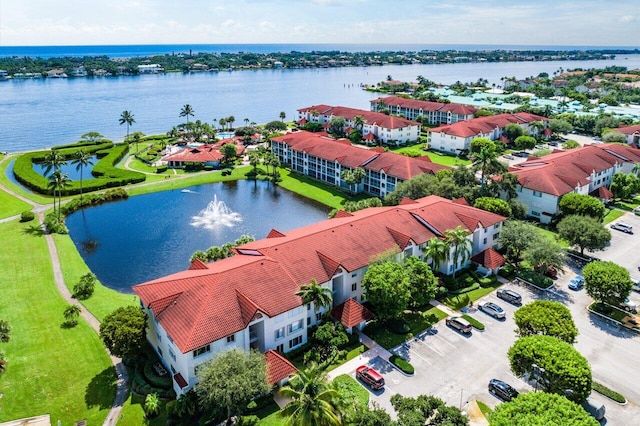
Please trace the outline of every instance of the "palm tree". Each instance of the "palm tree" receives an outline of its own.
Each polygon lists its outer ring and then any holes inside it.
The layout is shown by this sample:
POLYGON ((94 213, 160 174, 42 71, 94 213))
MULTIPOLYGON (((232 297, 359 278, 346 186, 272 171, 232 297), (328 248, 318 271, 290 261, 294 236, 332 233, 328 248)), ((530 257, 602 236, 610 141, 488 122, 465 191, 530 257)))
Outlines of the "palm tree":
POLYGON ((232 114, 232 116, 227 117, 227 124, 229 124, 230 129, 233 129, 233 123, 235 122, 235 118, 232 114))
POLYGON ((127 134, 126 138, 128 141, 129 135, 129 128, 134 122, 135 124, 134 114, 130 111, 126 110, 121 113, 121 115, 119 121, 119 125, 126 124, 127 126, 127 134))
POLYGON ((279 394, 292 400, 282 410, 279 415, 286 418, 286 426, 339 426, 343 424, 336 406, 339 395, 338 391, 332 387, 323 368, 314 365, 295 374, 290 380, 288 385, 281 388, 279 394))
POLYGON ((479 152, 475 152, 470 155, 473 162, 472 165, 474 171, 481 170, 481 189, 484 193, 485 183, 485 175, 503 172, 507 169, 504 164, 497 160, 499 154, 497 152, 492 146, 483 146, 479 152))
POLYGON ((10 336, 11 328, 9 324, 6 320, 0 320, 0 343, 6 343, 10 340, 10 336))
POLYGON ((59 195, 57 219, 60 221, 60 217, 62 190, 70 185, 70 180, 68 174, 64 173, 64 175, 58 168, 49 177, 50 183, 49 181, 48 187, 53 189, 54 203, 54 209, 55 211, 56 197, 56 191, 59 195))
POLYGON ((450 250, 450 246, 447 241, 445 241, 439 238, 433 238, 429 240, 425 251, 425 255, 432 260, 432 271, 438 271, 442 262, 445 262, 449 260, 450 250))
POLYGON ((245 126, 248 126, 250 122, 250 119, 249 118, 245 118, 244 120, 245 124, 245 126))
POLYGON ((220 125, 222 130, 226 130, 225 129, 227 123, 227 119, 225 118, 220 118, 219 123, 220 125))
POLYGON ((286 113, 283 111, 281 111, 279 115, 280 118, 283 123, 286 117, 286 113))
POLYGON ((187 121, 188 124, 189 122, 189 118, 190 116, 194 116, 194 111, 191 105, 189 104, 185 104, 180 111, 179 117, 186 117, 187 121))
POLYGON ((455 277, 455 273, 458 268, 459 264, 465 263, 471 253, 472 241, 467 238, 470 232, 460 226, 458 226, 454 229, 445 231, 444 235, 446 240, 453 248, 453 262, 454 264, 453 277, 455 277))
POLYGON ((6 371, 7 367, 7 363, 4 352, 0 351, 0 375, 6 371))
POLYGON ((141 139, 141 138, 145 136, 143 132, 139 131, 137 131, 131 134, 131 138, 135 144, 136 146, 136 153, 140 152, 139 151, 138 145, 141 139))
POLYGON ((59 170, 61 166, 67 165, 65 158, 56 151, 52 149, 44 158, 44 164, 46 165, 45 172, 44 171, 45 176, 49 176, 50 170, 59 170))
POLYGON ((78 317, 81 311, 81 309, 77 304, 74 304, 70 305, 65 309, 63 314, 65 319, 66 323, 72 325, 76 325, 78 321, 77 320, 78 317))
POLYGON ((309 284, 302 285, 299 291, 295 293, 297 296, 301 297, 303 304, 306 305, 314 304, 314 311, 317 312, 319 308, 326 307, 330 307, 332 303, 332 293, 330 289, 319 285, 315 279, 312 279, 309 284))
POLYGON ((212 121, 214 130, 217 129, 217 123, 218 121, 215 117, 212 121))
POLYGON ((361 132, 362 132, 365 121, 364 117, 360 115, 356 115, 353 119, 353 122, 355 129, 360 131, 361 132))
POLYGON ((93 163, 90 155, 83 151, 81 149, 75 153, 72 163, 76 165, 76 170, 80 172, 80 198, 82 201, 83 187, 83 168, 89 165, 93 165, 93 163))
POLYGON ((152 418, 156 416, 159 412, 161 404, 160 398, 157 393, 151 393, 146 396, 145 400, 144 407, 145 414, 147 418, 152 418))

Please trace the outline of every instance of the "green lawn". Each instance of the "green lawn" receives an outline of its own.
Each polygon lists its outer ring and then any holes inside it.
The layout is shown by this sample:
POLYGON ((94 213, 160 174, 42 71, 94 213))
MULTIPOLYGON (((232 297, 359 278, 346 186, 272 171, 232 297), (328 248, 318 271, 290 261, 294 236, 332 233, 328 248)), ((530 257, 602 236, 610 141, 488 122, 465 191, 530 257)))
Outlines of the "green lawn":
POLYGON ((15 184, 8 179, 6 175, 6 170, 13 159, 14 155, 9 155, 4 161, 0 162, 0 182, 6 187, 14 192, 19 194, 37 203, 42 204, 48 204, 53 202, 53 198, 25 191, 22 186, 15 184))
POLYGON ((539 232, 546 237, 553 241, 557 242, 564 248, 569 248, 569 244, 566 240, 559 238, 557 234, 556 233, 545 228, 541 226, 537 226, 539 232))
POLYGON ((603 224, 607 224, 614 221, 624 215, 625 211, 617 209, 610 209, 603 219, 603 224))
POLYGON ((428 156, 433 163, 449 166, 451 167, 471 164, 471 161, 452 156, 442 154, 438 151, 430 150, 427 151, 423 150, 424 144, 414 144, 416 145, 406 146, 395 148, 390 148, 390 151, 401 154, 404 154, 412 156, 428 156))
POLYGON ((337 188, 312 179, 292 171, 280 168, 279 170, 282 181, 278 183, 279 186, 295 193, 317 201, 327 206, 334 208, 341 208, 346 200, 359 200, 369 197, 365 195, 361 195, 350 197, 344 192, 337 188))
POLYGON ((485 288, 481 287, 475 290, 459 295, 451 295, 441 299, 441 302, 452 309, 459 310, 466 306, 471 302, 476 300, 490 293, 499 287, 501 284, 500 282, 496 282, 493 284, 485 288))
POLYGON ((432 307, 422 312, 410 313, 404 313, 400 319, 406 323, 410 329, 410 333, 406 335, 401 335, 393 333, 384 325, 379 323, 377 320, 372 322, 365 328, 364 333, 374 340, 380 345, 386 349, 391 349, 401 344, 409 338, 418 334, 426 329, 430 326, 447 317, 446 313, 434 307, 432 307))
POLYGON ((89 424, 102 424, 115 396, 115 373, 105 350, 97 334, 82 319, 76 328, 67 329, 62 327, 63 318, 62 313, 67 305, 58 294, 54 284, 50 260, 44 237, 24 232, 28 225, 14 221, 0 225, 0 232, 3 242, 0 246, 0 268, 4 279, 0 280, 0 292, 3 301, 0 305, 0 317, 8 321, 12 328, 10 342, 1 345, 8 361, 8 368, 0 380, 3 396, 0 400, 0 421, 4 421, 47 413, 51 414, 52 425, 60 420, 65 426, 86 418, 89 424))
MULTIPOLYGON (((69 235, 54 235, 54 239, 57 247, 65 283, 70 292, 73 293, 73 286, 78 283, 80 277, 90 271, 90 270, 78 252, 74 244, 69 235)), ((106 287, 98 282, 95 288, 93 296, 86 300, 80 302, 100 320, 119 307, 129 305, 139 306, 137 295, 121 293, 106 287)))
POLYGON ((486 418, 488 419, 492 411, 490 407, 489 407, 484 403, 482 401, 476 400, 476 402, 480 410, 485 417, 486 418))
POLYGON ((143 405, 144 407, 144 397, 130 393, 128 398, 123 406, 120 416, 117 423, 118 426, 138 426, 143 424, 153 426, 164 426, 166 423, 166 414, 165 403, 161 401, 161 408, 158 416, 150 420, 145 419, 143 405))
POLYGON ((258 411, 256 414, 260 419, 259 426, 283 426, 285 423, 285 419, 279 416, 280 409, 275 402, 258 411))
POLYGON ((28 204, 22 201, 3 191, 0 191, 0 219, 9 217, 20 214, 24 211, 31 210, 32 207, 28 204))
POLYGON ((352 346, 350 346, 344 349, 348 351, 345 358, 338 358, 334 360, 334 362, 327 366, 326 372, 328 372, 351 360, 355 358, 363 353, 369 349, 363 344, 357 342, 352 346))

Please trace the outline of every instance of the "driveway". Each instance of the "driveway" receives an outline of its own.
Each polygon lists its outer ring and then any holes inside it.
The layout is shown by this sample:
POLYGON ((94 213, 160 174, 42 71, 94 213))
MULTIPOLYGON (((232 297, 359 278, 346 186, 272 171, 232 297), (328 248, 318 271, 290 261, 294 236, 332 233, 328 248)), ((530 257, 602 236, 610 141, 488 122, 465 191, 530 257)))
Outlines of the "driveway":
POLYGON ((637 282, 640 278, 640 271, 637 270, 640 265, 640 227, 640 217, 632 213, 626 213, 614 222, 623 222, 633 227, 634 234, 627 234, 621 231, 610 228, 610 224, 606 226, 610 229, 612 238, 610 244, 604 252, 595 252, 593 255, 603 260, 610 260, 624 267, 629 270, 632 279, 637 282))

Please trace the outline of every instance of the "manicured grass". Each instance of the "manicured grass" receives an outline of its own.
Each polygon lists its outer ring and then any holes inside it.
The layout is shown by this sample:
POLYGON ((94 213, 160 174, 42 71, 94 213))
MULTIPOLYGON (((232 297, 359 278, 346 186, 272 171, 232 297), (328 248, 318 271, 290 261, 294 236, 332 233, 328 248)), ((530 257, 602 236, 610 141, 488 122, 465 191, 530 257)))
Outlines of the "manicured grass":
POLYGON ((341 208, 345 201, 350 200, 357 200, 369 197, 365 195, 350 197, 342 191, 332 186, 320 182, 307 177, 285 169, 279 169, 280 175, 283 180, 277 184, 281 187, 298 194, 312 199, 333 208, 341 208))
POLYGON ((422 312, 410 313, 404 313, 400 319, 408 324, 411 331, 406 335, 401 335, 393 333, 384 325, 379 323, 376 319, 365 328, 364 332, 379 344, 386 349, 391 349, 403 343, 409 338, 418 334, 426 329, 430 326, 447 317, 446 313, 434 307, 432 307, 422 312))
POLYGON ((541 226, 537 226, 538 232, 552 241, 557 242, 564 248, 569 248, 569 243, 565 240, 558 237, 557 233, 556 233, 545 228, 541 226))
POLYGON ((343 374, 334 378, 333 382, 341 391, 342 396, 346 396, 349 401, 353 401, 362 406, 367 406, 370 396, 369 391, 364 388, 358 381, 349 375, 343 374))
POLYGON ((592 384, 592 389, 601 394, 609 398, 618 403, 623 404, 627 402, 626 398, 622 395, 614 391, 602 384, 594 381, 592 384))
POLYGON ((279 416, 280 409, 275 402, 258 411, 256 414, 260 419, 259 426, 283 426, 285 423, 285 419, 279 416))
MULTIPOLYGON (((145 173, 156 173, 156 167, 153 167, 148 165, 142 161, 134 157, 135 158, 132 158, 128 164, 128 167, 133 170, 145 173)), ((169 173, 168 169, 165 173, 169 173)))
POLYGON ((478 400, 476 400, 476 402, 480 410, 486 419, 487 418, 490 416, 490 415, 492 411, 490 407, 489 407, 484 403, 478 400))
POLYGON ((13 155, 9 155, 0 162, 0 182, 6 187, 14 192, 19 194, 37 203, 42 204, 49 204, 53 202, 53 198, 46 196, 25 191, 22 186, 15 184, 7 178, 6 174, 6 170, 11 162, 15 156, 13 155))
POLYGON ((352 345, 348 346, 342 350, 348 351, 344 358, 336 358, 332 363, 328 365, 326 371, 328 372, 334 369, 356 357, 365 352, 368 348, 363 344, 356 342, 352 345))
POLYGON ((0 317, 8 321, 12 328, 10 342, 2 345, 8 361, 8 368, 0 380, 3 396, 1 400, 0 421, 4 421, 46 413, 51 413, 52 424, 56 424, 58 420, 67 425, 86 418, 89 424, 102 424, 115 396, 115 373, 105 350, 97 334, 81 318, 76 328, 62 328, 63 312, 67 305, 59 295, 54 285, 51 264, 44 236, 24 232, 29 226, 15 221, 0 225, 0 232, 3 242, 0 246, 0 268, 3 278, 0 282, 0 292, 3 301, 0 305, 0 317))
POLYGON ((489 286, 485 287, 486 288, 481 287, 477 289, 460 295, 451 295, 444 298, 440 299, 440 301, 450 308, 455 310, 459 310, 466 306, 471 302, 476 300, 490 293, 499 287, 500 287, 501 283, 496 281, 489 286))
POLYGON ((637 196, 632 199, 622 200, 620 200, 614 203, 613 206, 619 209, 627 211, 631 211, 632 210, 640 205, 640 196, 637 196))
POLYGON ((413 156, 423 156, 427 155, 427 151, 424 150, 425 145, 423 142, 418 144, 411 145, 409 146, 405 146, 390 148, 390 151, 400 154, 408 155, 413 156))
POLYGON ((31 210, 32 206, 20 200, 5 192, 0 190, 0 219, 9 217, 20 214, 24 211, 31 210))
POLYGON ((607 224, 614 221, 624 215, 625 212, 623 210, 615 209, 610 209, 603 219, 603 224, 607 224))
MULTIPOLYGON (((89 299, 80 301, 89 311, 101 321, 107 315, 119 307, 128 305, 139 306, 139 298, 133 294, 126 294, 107 288, 97 281, 94 293, 89 299)), ((73 286, 79 282, 81 276, 91 271, 88 267, 78 252, 74 244, 69 235, 53 235, 56 245, 66 286, 73 294, 73 286)))
POLYGON ((452 156, 442 154, 436 151, 429 150, 427 154, 433 163, 439 164, 452 167, 457 166, 463 165, 467 165, 471 164, 471 161, 452 156))
POLYGON ((166 423, 166 415, 165 402, 162 400, 159 415, 153 419, 147 420, 144 416, 144 397, 134 394, 130 392, 129 397, 123 406, 120 416, 117 423, 118 426, 138 426, 143 424, 153 426, 164 426, 166 423))
MULTIPOLYGON (((630 316, 628 312, 609 305, 605 305, 600 303, 594 302, 587 308, 590 310, 605 316, 618 322, 623 323, 624 319, 630 316)), ((627 324, 629 327, 640 331, 640 326, 631 324, 627 324)))

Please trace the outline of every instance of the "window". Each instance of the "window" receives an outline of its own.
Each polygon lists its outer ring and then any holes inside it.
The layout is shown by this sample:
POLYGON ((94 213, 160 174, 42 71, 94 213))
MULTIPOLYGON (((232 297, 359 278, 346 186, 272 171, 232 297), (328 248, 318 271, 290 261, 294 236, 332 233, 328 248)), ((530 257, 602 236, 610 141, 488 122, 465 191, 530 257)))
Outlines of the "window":
POLYGON ((538 191, 533 190, 535 191, 533 191, 533 196, 538 197, 542 197, 542 193, 538 191))
POLYGON ((534 211, 533 211, 530 213, 534 216, 538 217, 540 216, 540 212, 534 211))
POLYGON ((351 277, 355 277, 359 274, 357 272, 353 272, 351 275, 351 277))
POLYGON ((206 353, 210 352, 210 345, 206 345, 193 351, 193 354, 194 358, 206 353))
POLYGON ((157 348, 158 352, 161 357, 163 356, 163 352, 161 348, 158 346, 157 348))
POLYGON ((357 289, 357 283, 353 283, 351 287, 352 292, 353 291, 356 291, 357 289))
POLYGON ((167 337, 170 343, 171 341, 172 345, 174 342, 172 338, 167 333, 167 337))
POLYGON ((303 320, 299 320, 291 324, 289 324, 289 333, 292 333, 297 331, 303 328, 303 320))
POLYGON ((303 312, 303 308, 302 306, 290 311, 289 311, 288 315, 290 319, 291 318, 302 313, 303 312))
POLYGON ((322 318, 323 314, 321 312, 317 312, 319 313, 316 313, 316 321, 318 322, 322 320, 322 318))
POLYGON ((161 342, 162 340, 162 338, 159 332, 156 329, 156 336, 158 341, 161 342))
POLYGON ((500 228, 500 223, 498 223, 494 225, 494 229, 496 230, 500 228))
POLYGON ((289 348, 292 348, 297 346, 301 344, 302 342, 302 336, 298 336, 289 341, 289 348))
POLYGON ((487 242, 487 238, 484 238, 483 240, 483 244, 485 244, 486 246, 487 242))
POLYGON ((228 336, 227 335, 226 342, 227 340, 227 344, 235 342, 235 334, 232 335, 228 336))
POLYGON ((499 231, 497 234, 496 232, 493 236, 493 241, 497 240, 499 237, 499 231))
POLYGON ((171 358, 175 361, 176 361, 176 356, 174 352, 170 349, 169 350, 169 354, 171 358))
POLYGON ((276 351, 280 353, 284 352, 284 346, 285 345, 281 344, 276 347, 276 351))
POLYGON ((311 324, 311 317, 307 317, 307 326, 310 326, 311 324))

